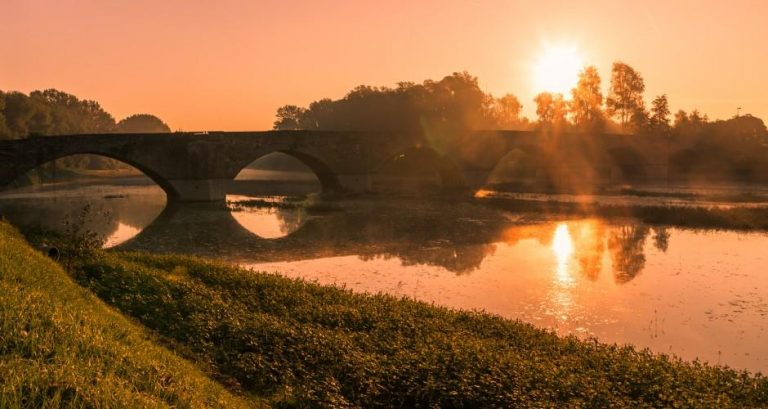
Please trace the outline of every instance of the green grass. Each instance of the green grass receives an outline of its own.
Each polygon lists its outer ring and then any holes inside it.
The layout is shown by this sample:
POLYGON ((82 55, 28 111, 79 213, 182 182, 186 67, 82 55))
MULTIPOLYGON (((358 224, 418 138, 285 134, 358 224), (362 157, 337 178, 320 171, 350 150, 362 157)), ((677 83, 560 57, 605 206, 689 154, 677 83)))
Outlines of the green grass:
POLYGON ((256 402, 237 397, 203 374, 198 368, 152 341, 155 336, 133 323, 78 285, 55 263, 29 247, 22 237, 8 223, 0 222, 0 408, 35 408, 90 407, 94 408, 211 407, 252 407, 256 402))
POLYGON ((188 257, 112 252, 103 252, 79 265, 75 278, 109 303, 165 337, 166 342, 185 355, 214 370, 217 378, 259 395, 270 396, 275 407, 595 407, 768 407, 768 380, 761 376, 657 355, 627 347, 559 337, 526 324, 479 313, 454 311, 423 303, 380 295, 364 295, 264 273, 248 272, 235 267, 188 257))

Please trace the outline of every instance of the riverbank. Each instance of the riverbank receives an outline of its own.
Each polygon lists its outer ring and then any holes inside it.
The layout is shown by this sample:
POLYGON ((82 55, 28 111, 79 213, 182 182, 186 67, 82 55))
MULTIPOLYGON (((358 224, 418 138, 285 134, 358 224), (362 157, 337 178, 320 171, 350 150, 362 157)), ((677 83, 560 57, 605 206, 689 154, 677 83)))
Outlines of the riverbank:
POLYGON ((768 405, 768 381, 764 377, 653 354, 633 348, 560 337, 527 324, 480 313, 457 311, 384 295, 367 295, 243 269, 191 257, 118 252, 105 252, 79 266, 76 280, 114 306, 165 337, 169 345, 179 345, 191 359, 209 364, 216 372, 216 377, 263 396, 271 396, 274 406, 399 407, 516 407, 566 406, 587 407, 666 407, 681 406, 756 407, 768 405))
POLYGON ((25 395, 47 402, 73 393, 78 403, 105 402, 104 406, 119 406, 128 393, 138 390, 152 398, 154 394, 183 407, 218 400, 210 406, 237 407, 244 403, 217 385, 223 384, 243 396, 266 396, 273 407, 431 407, 531 407, 554 406, 593 407, 670 407, 674 406, 761 407, 768 405, 768 379, 761 376, 657 355, 631 348, 561 337, 526 324, 480 313, 457 311, 384 295, 367 295, 189 257, 99 250, 77 264, 71 277, 127 316, 153 332, 137 327, 74 284, 58 266, 30 249, 12 229, 4 224, 0 230, 3 329, 4 356, 17 355, 15 367, 0 366, 0 377, 16 382, 4 383, 5 402, 17 402, 25 395), (47 343, 26 344, 27 334, 47 334, 58 330, 56 335, 35 336, 47 343), (161 344, 195 364, 191 365, 154 343, 161 344), (122 401, 108 401, 99 393, 112 393, 122 401), (34 320, 8 314, 37 314, 34 320), (33 292, 37 295, 29 300, 22 295, 33 292), (195 367, 203 368, 208 378, 195 367))
POLYGON ((75 407, 123 407, 128 408, 167 407, 251 407, 259 402, 239 398, 207 377, 194 365, 155 343, 155 336, 111 308, 88 291, 77 285, 57 264, 31 248, 9 224, 0 221, 0 408, 75 407))

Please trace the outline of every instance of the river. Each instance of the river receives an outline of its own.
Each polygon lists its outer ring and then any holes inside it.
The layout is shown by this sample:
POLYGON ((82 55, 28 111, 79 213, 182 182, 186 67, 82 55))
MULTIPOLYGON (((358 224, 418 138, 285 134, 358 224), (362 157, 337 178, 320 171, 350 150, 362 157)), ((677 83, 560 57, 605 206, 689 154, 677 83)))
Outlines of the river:
POLYGON ((480 310, 583 338, 594 337, 603 342, 629 344, 691 360, 696 359, 753 371, 768 372, 768 251, 768 235, 764 232, 711 231, 647 225, 632 219, 613 221, 498 211, 470 201, 400 199, 396 200, 290 201, 282 197, 229 195, 229 206, 200 204, 166 207, 165 196, 159 188, 140 184, 129 186, 90 185, 4 192, 0 197, 0 213, 17 225, 60 229, 88 204, 86 227, 104 237, 106 246, 120 249, 183 253, 224 259, 258 271, 266 271, 364 292, 382 292, 460 309, 480 310))

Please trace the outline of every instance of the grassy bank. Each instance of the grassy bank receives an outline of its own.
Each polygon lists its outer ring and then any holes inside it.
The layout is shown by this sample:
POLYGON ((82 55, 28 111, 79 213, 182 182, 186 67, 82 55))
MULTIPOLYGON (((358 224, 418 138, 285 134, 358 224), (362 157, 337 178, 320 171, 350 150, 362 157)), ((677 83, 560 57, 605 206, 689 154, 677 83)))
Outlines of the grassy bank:
POLYGON ((275 407, 730 407, 768 407, 768 380, 761 376, 672 359, 629 348, 563 338, 522 323, 478 313, 460 312, 383 295, 362 295, 269 274, 247 272, 234 267, 182 256, 161 256, 136 253, 103 252, 78 266, 75 276, 79 282, 128 315, 163 335, 169 345, 216 371, 216 378, 252 392, 270 397, 275 407))
POLYGON ((131 322, 74 282, 57 264, 33 250, 8 223, 0 222, 0 408, 121 407, 131 408, 166 407, 248 407, 253 404, 235 396, 205 376, 194 366, 168 350, 153 343, 147 331, 131 322))
POLYGON ((659 224, 695 228, 745 230, 768 230, 768 207, 738 207, 728 208, 706 207, 666 206, 606 205, 592 203, 588 204, 558 201, 544 201, 486 197, 479 199, 479 202, 496 208, 513 212, 535 212, 539 214, 545 214, 587 217, 593 216, 610 219, 615 218, 634 218, 649 224, 659 224))

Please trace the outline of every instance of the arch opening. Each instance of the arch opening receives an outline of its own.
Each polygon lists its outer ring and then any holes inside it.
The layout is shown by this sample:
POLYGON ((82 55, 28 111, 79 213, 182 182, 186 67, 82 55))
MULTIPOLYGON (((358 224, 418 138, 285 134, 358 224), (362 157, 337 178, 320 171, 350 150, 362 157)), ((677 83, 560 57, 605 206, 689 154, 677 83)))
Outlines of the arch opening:
POLYGON ((287 236, 301 228, 308 219, 306 204, 313 198, 320 194, 335 190, 339 187, 335 176, 322 162, 311 156, 293 151, 274 151, 261 156, 242 169, 235 178, 228 192, 226 200, 232 216, 243 228, 264 239, 275 239, 287 236))
POLYGON ((510 151, 501 158, 496 164, 488 177, 487 184, 492 188, 496 188, 508 190, 533 190, 544 187, 548 184, 543 181, 544 175, 543 171, 546 167, 546 163, 540 154, 536 150, 532 149, 515 148, 510 151))
POLYGON ((248 196, 280 195, 285 196, 306 196, 331 191, 338 189, 338 181, 332 171, 319 160, 309 155, 291 151, 275 151, 260 156, 242 169, 235 177, 229 194, 248 196))
POLYGON ((107 155, 90 153, 84 154, 64 155, 35 166, 31 163, 0 195, 0 213, 22 229, 57 232, 67 234, 93 234, 107 247, 115 246, 133 237, 156 219, 166 206, 169 196, 169 186, 163 187, 156 181, 163 178, 153 177, 130 163, 107 155))

